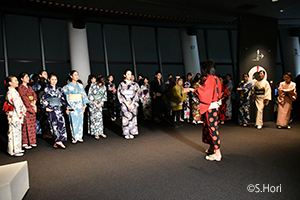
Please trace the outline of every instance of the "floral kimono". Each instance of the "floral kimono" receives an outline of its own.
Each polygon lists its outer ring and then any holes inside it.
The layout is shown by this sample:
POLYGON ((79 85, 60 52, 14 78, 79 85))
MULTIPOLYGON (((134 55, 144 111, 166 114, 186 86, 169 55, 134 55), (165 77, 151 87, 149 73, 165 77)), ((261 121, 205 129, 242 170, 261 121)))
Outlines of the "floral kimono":
MULTIPOLYGON (((184 119, 190 120, 188 119, 190 119, 190 96, 188 93, 186 97, 188 98, 185 101, 184 99, 183 109, 184 115, 184 119)), ((191 88, 191 83, 188 81, 185 82, 183 87, 186 88, 191 88)))
POLYGON ((49 85, 47 85, 42 95, 41 100, 40 102, 43 109, 46 110, 46 108, 54 110, 50 112, 46 112, 48 116, 48 120, 50 125, 50 130, 55 142, 60 142, 67 141, 67 134, 65 124, 65 120, 64 118, 62 106, 66 107, 70 107, 66 100, 66 96, 63 91, 62 88, 58 87, 53 88, 53 86, 49 85))
POLYGON ((84 104, 89 103, 86 93, 84 89, 83 85, 77 82, 75 86, 72 82, 69 82, 64 88, 64 94, 65 92, 67 99, 68 104, 69 103, 70 107, 74 109, 74 111, 69 112, 69 118, 72 137, 72 142, 82 141, 83 133, 83 110, 84 104))
MULTIPOLYGON (((199 124, 204 122, 201 120, 201 116, 198 104, 199 103, 194 101, 195 98, 192 98, 191 106, 192 110, 192 115, 193 119, 192 120, 194 121, 191 121, 195 124, 199 124)), ((193 89, 194 88, 196 90, 202 86, 198 83, 194 83, 193 89)), ((196 96, 194 93, 193 96, 196 96)))
POLYGON ((238 91, 239 103, 239 109, 238 122, 240 125, 240 123, 249 125, 250 123, 250 109, 252 93, 252 87, 253 89, 252 83, 250 83, 249 81, 245 83, 242 83, 237 87, 243 89, 240 91, 238 91))
POLYGON ((37 96, 33 89, 29 86, 27 86, 27 87, 22 84, 20 84, 18 88, 18 91, 25 106, 27 110, 27 112, 22 125, 22 141, 23 145, 25 144, 32 145, 36 144, 36 113, 32 104, 33 103, 37 101, 37 96))
POLYGON ((9 128, 8 131, 8 153, 12 156, 15 154, 21 153, 22 151, 22 134, 21 130, 23 121, 25 115, 26 109, 25 105, 24 105, 20 96, 16 89, 9 87, 6 96, 6 100, 8 100, 4 103, 8 106, 5 110, 7 116, 9 128))
POLYGON ((104 104, 105 101, 107 101, 107 96, 106 87, 104 86, 99 87, 99 86, 96 81, 96 83, 94 83, 90 86, 88 94, 89 106, 90 115, 89 116, 89 126, 88 133, 97 137, 100 135, 104 134, 103 131, 104 127, 103 126, 103 119, 102 108, 104 104), (102 101, 102 105, 98 108, 92 103, 95 102, 96 104, 100 104, 102 101))
POLYGON ((119 101, 121 105, 122 117, 122 121, 123 135, 127 136, 128 135, 137 135, 138 133, 137 120, 137 109, 139 105, 139 87, 137 83, 131 81, 127 81, 125 80, 120 83, 118 88, 117 90, 117 94, 119 101), (134 102, 132 111, 131 109, 130 111, 125 104, 125 100, 128 104, 132 104, 130 103, 134 102))
POLYGON ((113 92, 112 88, 114 87, 116 88, 114 83, 107 82, 106 84, 107 92, 107 108, 111 119, 116 119, 116 113, 115 104, 116 96, 116 92, 113 92))
POLYGON ((150 84, 145 84, 147 85, 142 85, 141 88, 141 97, 140 97, 143 109, 143 119, 150 120, 151 120, 152 114, 151 103, 150 88, 150 84))
POLYGON ((228 99, 226 101, 226 117, 232 117, 232 104, 233 88, 234 86, 232 80, 229 80, 227 84, 227 86, 229 94, 228 99))

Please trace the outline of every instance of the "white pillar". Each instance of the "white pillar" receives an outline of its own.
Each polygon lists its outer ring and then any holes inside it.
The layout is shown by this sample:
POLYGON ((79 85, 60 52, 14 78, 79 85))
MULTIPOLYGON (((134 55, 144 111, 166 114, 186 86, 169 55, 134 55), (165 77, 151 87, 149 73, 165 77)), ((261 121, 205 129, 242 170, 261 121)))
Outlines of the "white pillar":
POLYGON ((181 42, 183 56, 183 60, 185 71, 185 73, 191 72, 192 74, 201 73, 200 66, 199 55, 198 50, 197 39, 196 35, 188 35, 187 33, 187 29, 185 28, 180 28, 181 42))
POLYGON ((69 37, 70 53, 71 69, 74 70, 78 71, 79 75, 79 79, 83 82, 84 86, 87 85, 87 81, 88 77, 91 73, 90 68, 90 64, 88 48, 87 36, 86 32, 86 28, 81 29, 77 29, 73 28, 73 24, 71 20, 68 23, 69 37))
POLYGON ((284 73, 289 72, 291 72, 292 73, 294 78, 299 74, 300 74, 300 54, 299 41, 299 37, 294 37, 290 36, 290 30, 280 30, 280 34, 282 46, 282 52, 284 60, 284 73))

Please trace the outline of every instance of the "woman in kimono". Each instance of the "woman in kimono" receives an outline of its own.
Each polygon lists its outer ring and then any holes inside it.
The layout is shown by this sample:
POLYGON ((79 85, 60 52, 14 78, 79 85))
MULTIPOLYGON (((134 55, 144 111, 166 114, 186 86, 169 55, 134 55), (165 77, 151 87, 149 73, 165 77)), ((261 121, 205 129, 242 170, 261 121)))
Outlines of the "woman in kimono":
POLYGON ((150 89, 149 79, 146 77, 145 77, 142 85, 141 86, 141 101, 143 109, 143 119, 146 120, 151 120, 152 116, 151 102, 150 89))
POLYGON ((8 150, 7 148, 8 153, 12 156, 23 156, 24 154, 24 150, 22 150, 22 134, 21 130, 24 117, 26 112, 26 108, 22 101, 22 100, 19 94, 15 88, 17 88, 19 83, 18 84, 18 79, 14 76, 8 76, 5 81, 5 84, 8 89, 7 88, 6 98, 6 102, 4 103, 3 110, 6 112, 8 121, 9 128, 8 131, 8 150))
POLYGON ((108 82, 106 83, 107 93, 107 107, 110 117, 111 121, 115 121, 116 119, 116 111, 115 107, 116 93, 116 87, 114 83, 113 82, 114 78, 112 74, 111 73, 108 77, 108 82))
POLYGON ((238 122, 240 126, 242 125, 245 127, 249 125, 250 123, 250 109, 251 103, 252 89, 253 87, 251 82, 249 82, 249 77, 247 73, 243 74, 243 82, 239 84, 238 88, 237 88, 239 100, 239 109, 238 122))
MULTIPOLYGON (((180 123, 180 119, 182 112, 184 99, 185 101, 187 98, 186 91, 184 90, 183 83, 183 79, 181 78, 179 78, 176 84, 172 89, 171 102, 172 110, 174 121, 174 125, 177 129, 178 126, 182 126, 178 123, 180 123)), ((188 89, 190 89, 189 87, 188 89)))
POLYGON ((195 90, 195 94, 196 94, 200 103, 199 106, 200 110, 200 114, 203 116, 204 120, 203 127, 202 126, 203 134, 202 139, 204 143, 206 143, 210 145, 208 149, 205 151, 208 155, 204 159, 211 161, 221 161, 222 157, 220 147, 220 140, 218 128, 218 110, 220 103, 222 86, 219 80, 215 75, 215 64, 213 60, 205 60, 201 62, 202 73, 207 76, 202 86, 195 90))
POLYGON ((86 105, 89 102, 85 91, 83 85, 78 82, 79 76, 78 72, 76 70, 72 70, 69 74, 71 80, 64 88, 64 92, 66 95, 69 105, 75 110, 69 113, 69 119, 72 137, 72 143, 74 144, 78 142, 76 141, 83 142, 83 115, 85 111, 86 105))
POLYGON ((139 87, 137 83, 136 82, 132 82, 131 79, 132 74, 131 70, 126 70, 124 74, 123 73, 124 79, 120 84, 119 84, 117 92, 118 99, 121 105, 122 117, 122 122, 123 134, 126 140, 127 139, 133 139, 134 135, 138 135, 137 118, 137 109, 139 105, 139 87))
POLYGON ((53 147, 56 148, 59 146, 64 149, 66 148, 63 142, 67 141, 67 134, 65 125, 65 121, 63 113, 63 106, 67 108, 66 112, 69 113, 70 107, 66 100, 66 96, 61 88, 57 86, 56 85, 58 81, 56 74, 52 73, 49 76, 49 83, 44 90, 44 91, 41 98, 41 104, 42 108, 46 111, 48 118, 51 133, 55 143, 53 147))
POLYGON ((100 136, 104 138, 108 137, 104 134, 103 129, 104 129, 103 124, 103 119, 102 108, 104 104, 105 101, 107 101, 107 94, 105 85, 106 81, 104 77, 100 76, 101 77, 98 77, 96 82, 91 85, 89 91, 88 90, 89 108, 89 113, 90 111, 89 119, 90 127, 88 131, 88 133, 94 136, 96 140, 100 139, 99 135, 100 136))
POLYGON ((226 101, 226 116, 227 120, 231 120, 232 116, 232 98, 234 93, 233 92, 233 87, 234 87, 231 75, 230 74, 226 74, 227 85, 226 83, 226 85, 228 89, 229 95, 226 101))
MULTIPOLYGON (((186 95, 187 99, 185 101, 184 99, 183 110, 184 114, 183 112, 184 119, 186 119, 189 123, 190 121, 190 117, 191 109, 190 108, 191 104, 191 95, 190 93, 186 95)), ((187 82, 186 80, 183 87, 186 88, 192 88, 192 82, 193 74, 189 72, 187 75, 187 82)))
POLYGON ((221 95, 222 105, 221 104, 218 112, 218 113, 220 124, 224 124, 225 123, 226 115, 226 110, 227 100, 229 97, 229 92, 227 87, 228 86, 224 84, 224 80, 223 77, 219 76, 219 79, 222 86, 222 91, 221 95))
POLYGON ((23 82, 19 85, 18 90, 18 91, 27 110, 27 112, 22 125, 22 143, 24 148, 26 149, 30 149, 37 146, 36 141, 36 116, 37 108, 36 106, 37 96, 31 86, 29 86, 29 80, 30 82, 29 75, 25 72, 24 72, 19 75, 19 79, 23 82))
MULTIPOLYGON (((192 112, 192 123, 195 124, 201 124, 204 122, 201 120, 201 116, 197 100, 193 97, 192 100, 191 104, 192 112)), ((196 76, 195 75, 193 88, 197 90, 197 89, 201 87, 200 81, 201 83, 201 78, 200 76, 196 76)), ((196 96, 194 94, 193 94, 193 96, 196 96)))
POLYGON ((278 109, 277 124, 277 128, 286 128, 290 129, 289 123, 291 114, 292 105, 292 101, 295 101, 297 97, 296 88, 296 84, 290 80, 292 80, 292 75, 291 73, 287 73, 283 76, 284 82, 279 83, 281 84, 280 85, 278 89, 278 109))

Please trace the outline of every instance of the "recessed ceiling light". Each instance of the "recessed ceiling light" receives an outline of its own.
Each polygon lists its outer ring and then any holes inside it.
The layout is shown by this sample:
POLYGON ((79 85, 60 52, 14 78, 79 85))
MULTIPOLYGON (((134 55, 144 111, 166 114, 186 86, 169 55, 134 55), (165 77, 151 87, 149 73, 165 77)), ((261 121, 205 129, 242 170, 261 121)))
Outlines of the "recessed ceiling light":
POLYGON ((285 11, 282 9, 279 11, 282 13, 285 11))
POLYGON ((277 2, 279 0, 272 0, 272 2, 277 2))

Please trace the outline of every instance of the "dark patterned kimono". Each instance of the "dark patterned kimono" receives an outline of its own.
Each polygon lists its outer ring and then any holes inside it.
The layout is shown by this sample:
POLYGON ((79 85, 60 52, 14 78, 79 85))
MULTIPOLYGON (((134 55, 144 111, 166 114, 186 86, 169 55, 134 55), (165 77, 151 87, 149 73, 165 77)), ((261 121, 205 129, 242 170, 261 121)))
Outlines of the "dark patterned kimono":
POLYGON ((62 88, 58 87, 54 88, 50 85, 47 85, 43 93, 41 98, 41 102, 40 102, 43 109, 46 110, 46 108, 54 110, 50 112, 46 112, 48 116, 48 120, 50 125, 50 130, 55 141, 56 142, 60 142, 67 141, 67 135, 65 125, 65 119, 64 119, 62 106, 69 107, 70 107, 66 100, 66 96, 63 91, 62 88))
POLYGON ((90 113, 89 118, 89 126, 88 133, 97 137, 100 135, 104 134, 103 131, 104 127, 103 126, 103 119, 102 108, 104 104, 104 103, 107 99, 106 87, 105 86, 99 87, 97 83, 97 82, 91 85, 88 92, 89 108, 90 113), (102 101, 102 105, 98 108, 95 106, 93 102, 97 103, 95 104, 100 104, 102 101))
POLYGON ((113 92, 113 87, 115 87, 116 88, 114 83, 107 82, 106 84, 107 92, 107 103, 106 103, 109 114, 111 119, 116 119, 116 111, 115 104, 116 96, 116 92, 113 92))
POLYGON ((249 81, 245 83, 240 83, 238 87, 242 89, 241 91, 238 91, 239 103, 239 108, 238 123, 241 123, 249 125, 250 123, 250 110, 252 91, 252 87, 253 89, 252 83, 250 83, 249 81))
POLYGON ((121 105, 122 117, 122 121, 123 135, 137 135, 138 133, 137 120, 137 109, 139 105, 139 87, 137 83, 131 81, 127 81, 125 80, 120 83, 118 88, 117 93, 118 98, 121 105), (125 104, 125 100, 128 104, 132 104, 130 103, 134 102, 132 111, 131 109, 130 111, 125 104))
POLYGON ((22 141, 23 145, 29 144, 27 145, 32 145, 36 144, 36 114, 34 108, 31 104, 37 101, 37 96, 31 86, 27 86, 27 87, 22 84, 20 84, 18 88, 18 91, 27 110, 22 126, 22 141))

